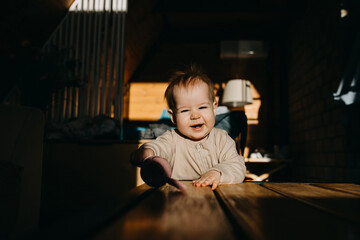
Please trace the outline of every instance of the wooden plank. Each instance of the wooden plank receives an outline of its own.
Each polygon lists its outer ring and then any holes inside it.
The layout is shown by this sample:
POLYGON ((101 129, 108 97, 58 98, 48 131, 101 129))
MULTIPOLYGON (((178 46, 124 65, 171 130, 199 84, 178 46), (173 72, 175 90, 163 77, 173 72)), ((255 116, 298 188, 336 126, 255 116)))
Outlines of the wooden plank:
POLYGON ((131 209, 133 208, 146 198, 153 193, 155 189, 145 184, 135 187, 124 196, 116 199, 109 200, 106 204, 100 204, 101 208, 100 208, 103 221, 96 226, 94 225, 93 229, 89 230, 81 236, 83 239, 87 239, 96 234, 106 227, 108 225, 117 220, 118 217, 123 215, 131 209))
POLYGON ((166 102, 164 98, 164 94, 167 87, 169 83, 158 83, 154 82, 148 83, 137 82, 130 84, 129 95, 129 120, 153 121, 157 121, 160 117, 163 110, 167 108, 166 102))
POLYGON ((88 208, 84 211, 74 214, 70 217, 59 221, 52 225, 43 227, 39 232, 34 235, 31 239, 52 239, 56 240, 69 239, 90 239, 95 234, 102 230, 106 226, 111 223, 119 217, 123 215, 152 193, 155 190, 144 184, 143 185, 133 189, 124 196, 119 198, 111 199, 100 204, 93 205, 92 207, 88 208))
POLYGON ((297 200, 322 210, 329 213, 348 220, 360 223, 360 197, 353 194, 319 187, 313 185, 302 183, 263 183, 262 185, 269 189, 280 193, 286 196, 297 200))
POLYGON ((327 188, 339 191, 355 194, 355 195, 360 196, 360 185, 356 184, 346 183, 318 183, 314 184, 310 184, 312 185, 320 187, 327 188))
POLYGON ((196 188, 189 182, 185 182, 188 188, 188 192, 184 194, 172 186, 166 185, 158 189, 145 199, 138 205, 117 221, 91 239, 234 239, 231 226, 221 208, 213 192, 209 187, 196 188))
POLYGON ((355 224, 350 223, 312 207, 295 200, 288 198, 252 182, 246 183, 222 185, 215 190, 223 204, 226 210, 232 217, 238 227, 244 231, 249 239, 345 239, 350 235, 358 238, 360 234, 355 224))

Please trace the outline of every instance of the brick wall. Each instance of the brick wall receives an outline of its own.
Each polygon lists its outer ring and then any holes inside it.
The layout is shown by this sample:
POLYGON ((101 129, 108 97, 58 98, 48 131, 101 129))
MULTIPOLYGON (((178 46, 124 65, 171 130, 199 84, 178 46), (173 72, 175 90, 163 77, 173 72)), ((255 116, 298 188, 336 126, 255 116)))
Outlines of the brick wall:
POLYGON ((292 153, 293 165, 293 179, 300 181, 358 181, 359 169, 359 154, 356 155, 356 146, 358 150, 360 145, 356 142, 355 131, 359 132, 359 126, 353 121, 346 123, 345 119, 352 119, 351 115, 358 116, 359 110, 348 111, 343 107, 334 103, 332 95, 336 90, 344 70, 345 55, 343 45, 339 2, 335 0, 323 0, 319 1, 312 1, 310 5, 306 7, 304 12, 294 20, 290 27, 289 39, 290 45, 288 78, 289 114, 289 135, 292 153))

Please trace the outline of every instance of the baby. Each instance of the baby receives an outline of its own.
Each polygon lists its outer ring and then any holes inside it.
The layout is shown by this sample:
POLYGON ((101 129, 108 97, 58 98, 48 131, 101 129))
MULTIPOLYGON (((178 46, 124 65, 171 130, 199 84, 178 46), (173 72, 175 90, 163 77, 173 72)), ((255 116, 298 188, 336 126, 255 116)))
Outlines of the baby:
POLYGON ((195 187, 211 185, 213 190, 220 184, 237 183, 243 182, 246 170, 244 158, 238 154, 234 140, 229 136, 225 130, 214 128, 215 120, 215 114, 217 105, 215 97, 213 84, 209 77, 198 69, 193 66, 184 71, 175 72, 170 79, 170 83, 165 92, 165 97, 169 108, 168 111, 172 122, 176 125, 176 129, 170 130, 166 132, 155 140, 144 144, 131 155, 131 164, 141 167, 145 159, 151 156, 158 156, 167 160, 171 166, 172 172, 171 178, 178 180, 192 180, 195 187))

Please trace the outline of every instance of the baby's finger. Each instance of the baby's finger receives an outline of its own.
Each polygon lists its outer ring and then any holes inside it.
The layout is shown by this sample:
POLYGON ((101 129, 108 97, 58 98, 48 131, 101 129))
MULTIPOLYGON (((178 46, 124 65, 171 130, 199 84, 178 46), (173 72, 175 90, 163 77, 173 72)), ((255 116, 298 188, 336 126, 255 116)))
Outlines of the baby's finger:
POLYGON ((220 183, 220 179, 218 178, 214 178, 213 182, 212 183, 212 190, 215 190, 220 183))
POLYGON ((204 179, 203 177, 195 181, 194 185, 198 187, 201 186, 203 186, 203 183, 207 180, 206 176, 204 179))
POLYGON ((204 186, 208 185, 206 181, 200 181, 202 182, 198 182, 197 185, 198 186, 204 186))
POLYGON ((193 182, 194 186, 199 187, 201 183, 199 180, 197 180, 193 182))
POLYGON ((205 179, 201 185, 202 186, 206 186, 211 185, 212 181, 213 183, 213 178, 208 177, 208 178, 205 179))
POLYGON ((218 184, 216 181, 212 184, 212 188, 210 189, 215 190, 217 188, 218 184))

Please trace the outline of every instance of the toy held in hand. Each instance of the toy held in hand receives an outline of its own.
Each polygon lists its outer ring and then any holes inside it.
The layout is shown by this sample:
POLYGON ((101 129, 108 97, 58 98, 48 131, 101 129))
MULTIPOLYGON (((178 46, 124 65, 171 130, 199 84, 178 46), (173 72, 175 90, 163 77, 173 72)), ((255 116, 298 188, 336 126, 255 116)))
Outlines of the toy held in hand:
POLYGON ((171 178, 171 167, 166 159, 162 158, 158 156, 152 156, 144 160, 140 173, 142 178, 144 182, 150 186, 157 187, 159 187, 167 183, 176 187, 180 189, 181 190, 186 190, 186 185, 181 182, 177 180, 171 178))

